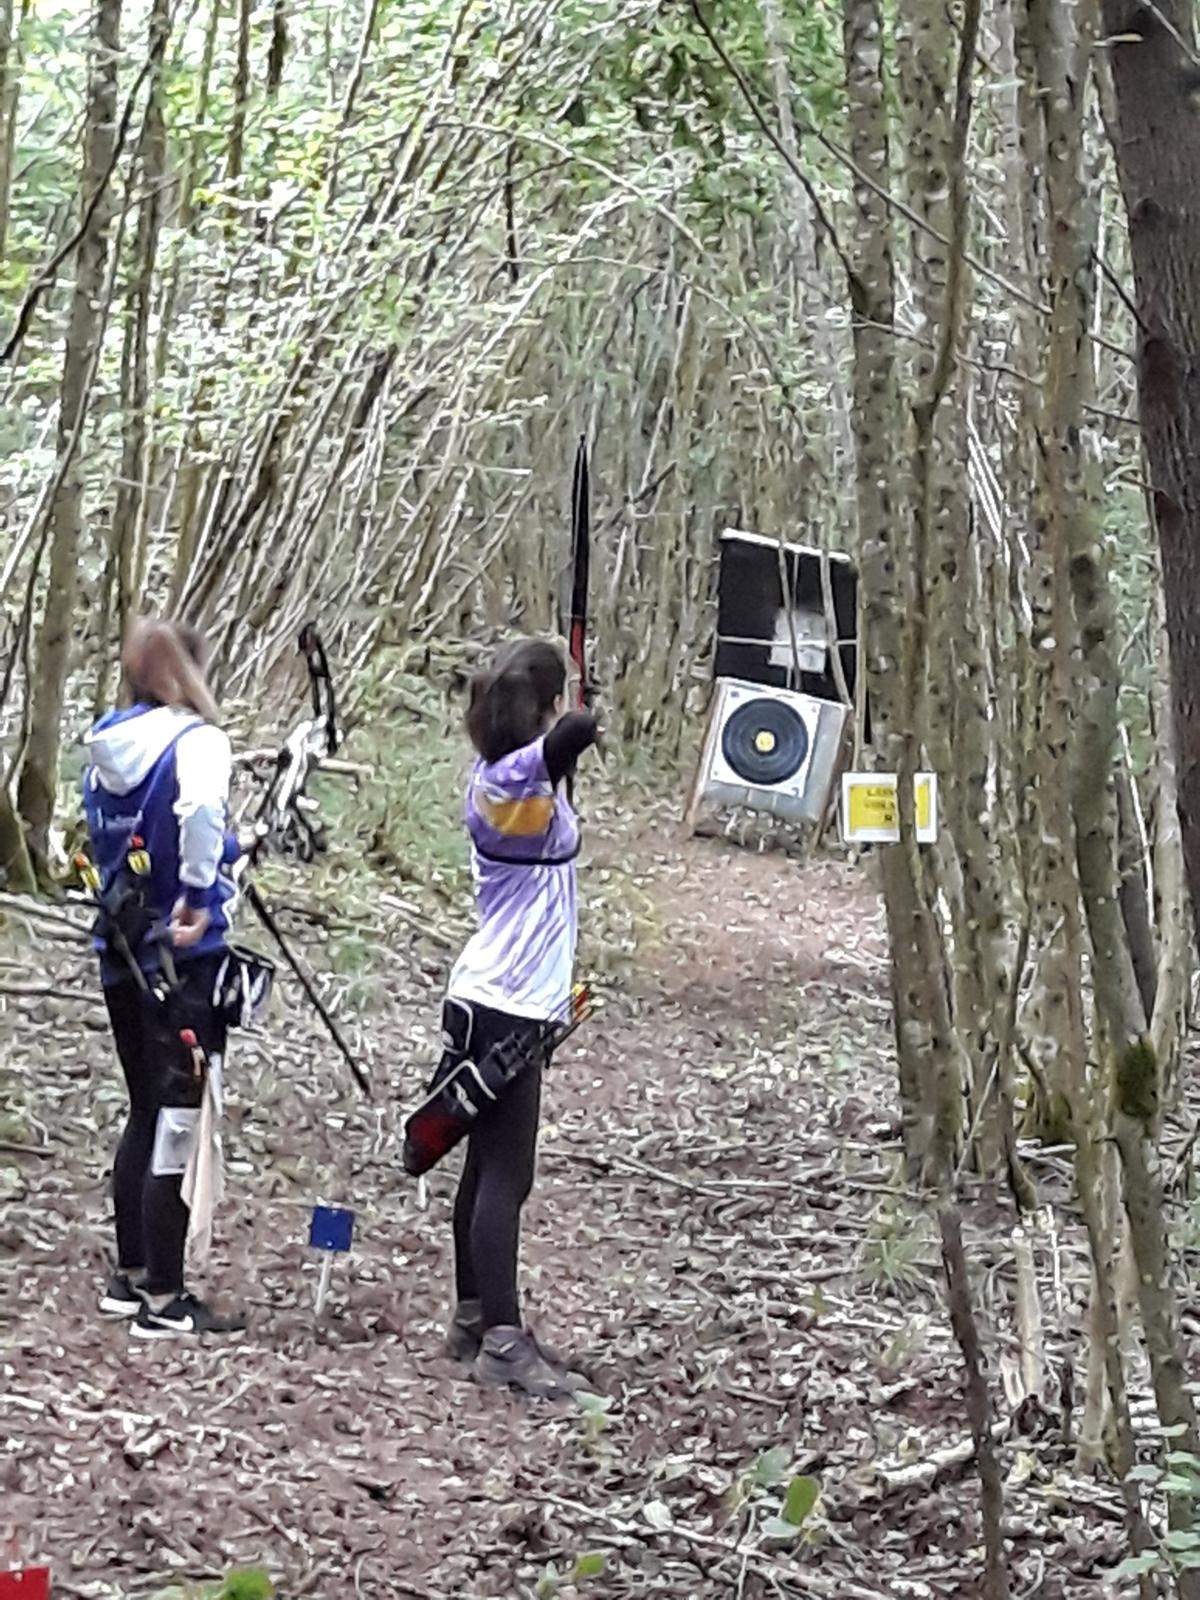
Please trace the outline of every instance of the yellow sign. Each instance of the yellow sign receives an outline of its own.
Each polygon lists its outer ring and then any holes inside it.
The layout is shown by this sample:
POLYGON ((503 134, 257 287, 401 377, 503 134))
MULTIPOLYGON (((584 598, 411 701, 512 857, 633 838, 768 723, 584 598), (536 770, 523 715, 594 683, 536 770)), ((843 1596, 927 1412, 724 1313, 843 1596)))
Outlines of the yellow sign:
MULTIPOLYGON (((899 813, 896 775, 869 772, 843 775, 842 817, 844 841, 848 843, 886 843, 899 841, 899 813)), ((935 774, 921 773, 914 777, 914 793, 918 842, 935 842, 937 835, 937 782, 935 774)))

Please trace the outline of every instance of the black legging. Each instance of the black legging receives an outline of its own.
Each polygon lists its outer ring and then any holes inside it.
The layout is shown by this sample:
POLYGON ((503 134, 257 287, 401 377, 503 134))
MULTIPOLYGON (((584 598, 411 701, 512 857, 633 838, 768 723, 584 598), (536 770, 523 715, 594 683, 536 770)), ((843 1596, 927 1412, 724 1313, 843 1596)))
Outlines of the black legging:
MULTIPOLYGON (((181 1197, 182 1175, 154 1177, 151 1166, 159 1110, 163 1107, 185 1102, 172 1086, 172 1069, 179 1066, 183 1048, 167 1027, 154 1003, 131 978, 105 987, 104 992, 114 1039, 130 1097, 129 1117, 114 1160, 113 1187, 119 1268, 129 1271, 145 1270, 144 1289, 153 1295, 181 1292, 189 1212, 181 1197)), ((179 963, 180 983, 189 998, 188 1020, 209 1057, 225 1053, 226 1024, 200 1000, 211 993, 219 954, 179 963)))
MULTIPOLYGON (((541 1063, 538 1057, 516 1077, 501 1101, 482 1116, 469 1138, 467 1157, 455 1202, 454 1225, 458 1301, 480 1300, 484 1328, 521 1325, 517 1280, 521 1209, 532 1188, 540 1107, 541 1063)), ((503 1038, 537 1033, 539 1023, 475 1005, 471 1057, 477 1062, 503 1038)))

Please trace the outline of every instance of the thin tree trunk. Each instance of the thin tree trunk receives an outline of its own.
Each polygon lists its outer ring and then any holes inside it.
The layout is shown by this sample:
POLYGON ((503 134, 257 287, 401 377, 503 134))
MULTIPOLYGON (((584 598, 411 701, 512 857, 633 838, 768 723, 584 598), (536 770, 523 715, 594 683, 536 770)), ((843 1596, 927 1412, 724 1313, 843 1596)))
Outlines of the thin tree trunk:
POLYGON ((13 0, 0 0, 0 264, 6 259, 20 84, 20 57, 19 24, 13 0))
POLYGON ((1194 623, 1200 600, 1200 184, 1200 120, 1196 108, 1196 12, 1191 0, 1102 0, 1117 106, 1114 152, 1127 213, 1139 327, 1138 352, 1140 408, 1161 557, 1174 698, 1182 843, 1195 930, 1200 934, 1200 633, 1194 623))
POLYGON ((269 99, 276 99, 281 88, 288 47, 287 14, 287 0, 274 0, 272 15, 272 31, 267 70, 266 91, 269 99))
POLYGON ((140 594, 143 563, 136 536, 143 523, 142 502, 149 491, 148 458, 150 387, 150 326, 166 172, 166 136, 161 97, 161 68, 170 25, 169 0, 154 0, 149 23, 149 54, 155 64, 148 83, 148 101, 139 149, 142 198, 134 247, 133 272, 126 299, 125 360, 127 371, 127 404, 123 411, 123 440, 120 474, 111 533, 116 604, 115 619, 117 636, 122 638, 140 594))
POLYGON ((1120 906, 1139 992, 1146 1018, 1153 1016, 1156 1001, 1157 961, 1146 878, 1146 846, 1138 816, 1133 777, 1123 756, 1118 763, 1115 775, 1119 848, 1120 906))
POLYGON ((993 1410, 983 1367, 983 1358, 972 1303, 970 1280, 962 1238, 961 1217, 956 1205, 944 1205, 939 1212, 939 1225, 951 1323, 964 1362, 964 1390, 968 1419, 975 1448, 975 1462, 981 1485, 981 1515, 985 1552, 985 1567, 981 1592, 982 1600, 1008 1600, 1010 1590, 1004 1553, 1002 1526, 1004 1502, 1000 1467, 992 1435, 993 1410))
POLYGON ((1180 831, 1176 774, 1176 738, 1171 702, 1169 647, 1162 613, 1164 604, 1160 588, 1156 598, 1158 643, 1153 694, 1155 710, 1157 754, 1157 789, 1155 798, 1154 859, 1158 909, 1159 951, 1155 1006, 1151 1021, 1152 1043, 1164 1077, 1164 1092, 1169 1101, 1177 1078, 1180 1048, 1185 1026, 1192 956, 1183 852, 1180 831))
POLYGON ((233 110, 228 144, 226 174, 228 183, 236 189, 240 184, 244 171, 246 130, 251 81, 251 23, 253 0, 238 0, 236 62, 233 89, 233 110))
POLYGON ((72 454, 50 503, 50 558, 45 607, 37 642, 36 671, 27 691, 30 697, 29 734, 18 784, 18 809, 28 825, 31 848, 39 861, 45 860, 56 797, 64 700, 79 593, 79 557, 83 526, 83 470, 80 453, 71 444, 82 423, 87 400, 87 378, 103 323, 105 272, 115 200, 106 176, 115 149, 121 0, 97 0, 85 130, 81 206, 84 216, 98 192, 99 198, 76 252, 76 272, 63 360, 58 437, 59 455, 72 454))
MULTIPOLYGON (((855 436, 856 493, 865 667, 874 723, 874 741, 885 771, 895 759, 896 737, 893 731, 896 663, 901 652, 900 622, 911 599, 907 528, 893 487, 899 480, 899 447, 903 435, 893 325, 895 310, 894 247, 890 214, 880 192, 890 190, 890 155, 884 85, 882 9, 879 0, 844 0, 843 14, 850 145, 856 165, 871 181, 854 184, 857 253, 850 291, 855 356, 852 411, 855 436)), ((892 994, 905 1148, 910 1171, 916 1172, 930 1139, 923 1113, 923 1065, 929 1051, 929 1018, 921 1003, 927 975, 913 930, 917 920, 916 890, 901 851, 886 848, 880 856, 891 956, 892 994)))
MULTIPOLYGON (((913 208, 932 230, 913 229, 914 273, 919 307, 934 339, 918 348, 912 449, 908 472, 913 522, 912 563, 914 594, 905 622, 896 720, 898 809, 901 839, 922 904, 917 931, 923 966, 936 976, 948 966, 935 889, 917 846, 914 783, 930 728, 947 725, 949 711, 938 676, 929 673, 935 595, 950 603, 944 587, 955 570, 965 512, 965 440, 955 388, 956 360, 968 297, 967 236, 969 213, 966 158, 972 103, 972 78, 981 17, 981 0, 966 0, 957 53, 943 7, 934 1, 909 7, 901 40, 901 74, 910 121, 908 170, 914 186, 913 208)), ((929 982, 926 1002, 933 1027, 928 1077, 934 1139, 926 1157, 926 1179, 942 1184, 953 1169, 962 1116, 961 1096, 967 1062, 942 984, 936 977, 929 982)))

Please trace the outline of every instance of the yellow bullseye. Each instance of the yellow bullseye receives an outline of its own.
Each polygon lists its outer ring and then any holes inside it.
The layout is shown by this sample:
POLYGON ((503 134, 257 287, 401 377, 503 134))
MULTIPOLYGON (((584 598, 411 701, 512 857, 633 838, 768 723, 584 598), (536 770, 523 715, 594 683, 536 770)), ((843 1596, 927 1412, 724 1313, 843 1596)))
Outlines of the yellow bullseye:
POLYGON ((754 741, 755 747, 760 755, 769 755, 775 750, 777 743, 776 735, 769 730, 763 729, 756 733, 754 741))

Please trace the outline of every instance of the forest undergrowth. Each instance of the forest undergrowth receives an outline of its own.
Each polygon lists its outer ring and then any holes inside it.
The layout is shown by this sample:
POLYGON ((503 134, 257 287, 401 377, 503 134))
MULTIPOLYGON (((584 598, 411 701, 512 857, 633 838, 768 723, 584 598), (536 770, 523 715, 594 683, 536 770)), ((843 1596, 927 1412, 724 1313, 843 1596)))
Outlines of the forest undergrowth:
MULTIPOLYGON (((956 1349, 946 1324, 936 1230, 903 1185, 883 922, 870 865, 679 837, 677 798, 630 785, 590 792, 582 962, 603 991, 603 1009, 554 1064, 525 1247, 529 1317, 588 1374, 597 1396, 576 1410, 540 1412, 475 1390, 438 1352, 449 1297, 451 1164, 432 1175, 426 1209, 397 1163, 399 1123, 437 1055, 439 987, 468 911, 465 854, 454 836, 457 759, 415 714, 387 773, 336 799, 335 847, 315 875, 274 870, 275 897, 371 1069, 377 1095, 363 1104, 289 983, 269 1034, 241 1036, 228 1071, 228 1190, 210 1286, 249 1307, 252 1331, 239 1350, 142 1348, 92 1314, 109 1235, 106 1178, 123 1104, 77 907, 7 903, 0 1018, 6 1105, 24 1084, 25 1108, 0 1129, 0 1411, 0 1533, 21 1556, 51 1561, 56 1594, 98 1600, 214 1594, 231 1567, 262 1568, 280 1596, 827 1596, 834 1600, 968 1596, 980 1567, 977 1501, 956 1349), (358 1232, 321 1321, 313 1311, 317 1265, 306 1245, 308 1209, 317 1199, 352 1205, 358 1232)), ((1074 1467, 1088 1279, 1085 1242, 1071 1203, 1069 1153, 1025 1148, 1047 1210, 1028 1237, 1038 1298, 1040 1392, 998 1412, 1014 1593, 1075 1600, 1134 1591, 1105 1581, 1126 1550, 1119 1489, 1074 1467)), ((1013 1215, 1007 1196, 965 1175, 964 1216, 978 1309, 997 1392, 1022 1393, 1013 1215)), ((1134 1404, 1146 1460, 1159 1442, 1148 1390, 1134 1404)), ((365 722, 350 750, 370 766, 378 752, 365 722)), ((1187 1344, 1200 1332, 1200 1300, 1188 1289, 1187 1344)), ((1180 1247, 1193 1230, 1180 1200, 1180 1247)))

